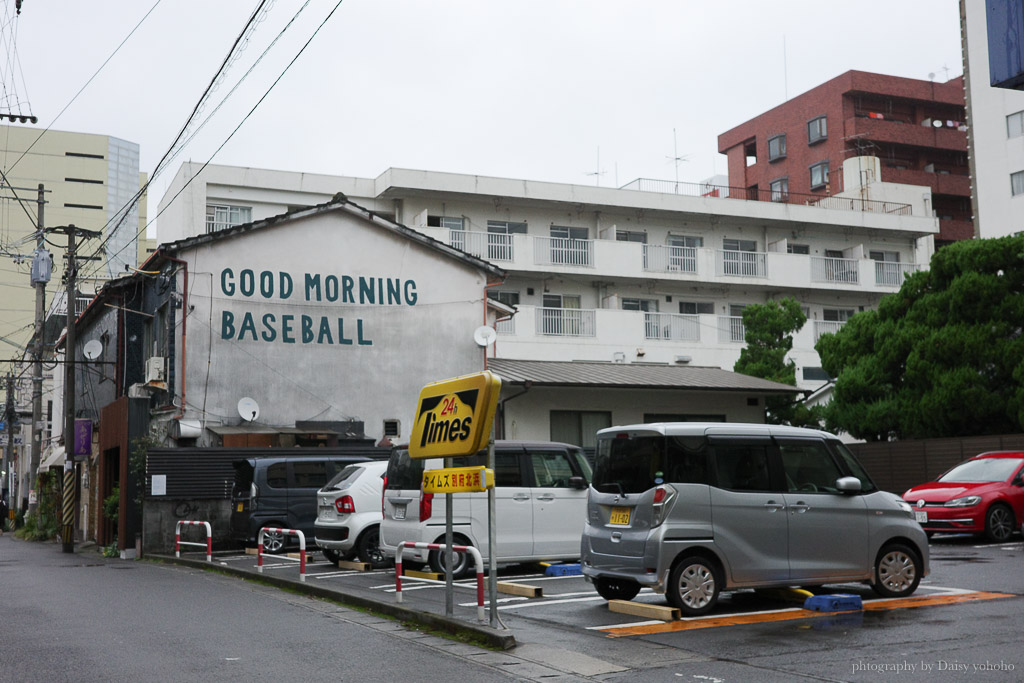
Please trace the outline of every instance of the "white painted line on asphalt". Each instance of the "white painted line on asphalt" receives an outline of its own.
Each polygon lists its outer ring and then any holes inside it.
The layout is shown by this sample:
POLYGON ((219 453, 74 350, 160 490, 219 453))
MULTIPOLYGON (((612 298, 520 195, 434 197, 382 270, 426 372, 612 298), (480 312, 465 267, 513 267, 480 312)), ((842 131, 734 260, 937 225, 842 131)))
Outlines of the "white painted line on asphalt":
POLYGON ((598 595, 590 597, 565 599, 561 600, 541 600, 535 599, 526 603, 511 605, 498 606, 498 609, 516 609, 524 607, 539 606, 543 606, 557 604, 599 601, 604 601, 605 599, 598 595))
MULTIPOLYGON (((517 597, 500 598, 496 600, 496 604, 529 600, 530 598, 519 596, 515 596, 517 597)), ((470 607, 477 606, 477 602, 459 603, 459 606, 466 607, 470 607)), ((485 606, 489 606, 490 602, 486 600, 484 601, 485 606)))

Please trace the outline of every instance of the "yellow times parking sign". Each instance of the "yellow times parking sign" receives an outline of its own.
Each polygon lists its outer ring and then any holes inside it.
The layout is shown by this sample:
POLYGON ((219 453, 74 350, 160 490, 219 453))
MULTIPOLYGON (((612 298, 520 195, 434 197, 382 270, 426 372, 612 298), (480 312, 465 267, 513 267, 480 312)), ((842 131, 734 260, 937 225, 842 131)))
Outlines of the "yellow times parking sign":
POLYGON ((478 492, 493 488, 494 482, 493 470, 480 466, 472 467, 448 468, 423 471, 423 492, 428 493, 445 493, 478 492))
POLYGON ((409 454, 410 458, 461 457, 473 455, 479 451, 490 432, 501 386, 501 378, 488 371, 427 384, 420 392, 415 421, 409 443, 409 454))

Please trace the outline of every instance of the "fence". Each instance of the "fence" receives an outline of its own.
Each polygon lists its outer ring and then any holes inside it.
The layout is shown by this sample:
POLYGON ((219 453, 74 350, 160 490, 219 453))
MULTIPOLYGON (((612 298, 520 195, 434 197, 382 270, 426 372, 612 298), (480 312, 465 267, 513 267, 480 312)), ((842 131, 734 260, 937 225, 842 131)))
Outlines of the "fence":
POLYGON ((899 494, 916 485, 933 480, 942 473, 963 460, 986 451, 1007 450, 1024 450, 1024 434, 1010 435, 962 437, 848 444, 879 488, 899 494))

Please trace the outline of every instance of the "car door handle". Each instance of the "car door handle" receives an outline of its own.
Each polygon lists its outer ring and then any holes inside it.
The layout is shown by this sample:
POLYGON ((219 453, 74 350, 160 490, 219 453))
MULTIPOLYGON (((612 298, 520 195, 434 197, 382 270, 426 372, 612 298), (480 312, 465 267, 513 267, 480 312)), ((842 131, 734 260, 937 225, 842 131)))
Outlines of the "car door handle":
POLYGON ((769 512, 773 513, 786 508, 785 504, 780 504, 770 499, 764 506, 769 512))
POLYGON ((802 514, 806 512, 810 507, 810 506, 801 501, 789 507, 794 514, 802 514))
POLYGON ((530 495, 522 493, 517 493, 512 496, 513 500, 518 501, 526 501, 530 499, 530 495))
POLYGON ((540 501, 549 502, 554 500, 554 494, 540 494, 536 496, 536 499, 540 501))

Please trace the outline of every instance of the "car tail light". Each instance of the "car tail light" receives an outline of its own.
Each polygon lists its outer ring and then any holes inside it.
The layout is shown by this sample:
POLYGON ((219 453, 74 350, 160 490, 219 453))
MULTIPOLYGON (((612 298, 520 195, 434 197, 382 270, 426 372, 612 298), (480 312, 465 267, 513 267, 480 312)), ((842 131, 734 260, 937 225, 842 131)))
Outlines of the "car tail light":
POLYGON ((421 522, 429 519, 432 514, 432 503, 434 495, 433 493, 421 493, 419 513, 419 519, 421 522))
POLYGON ((338 498, 335 502, 335 506, 338 512, 342 514, 350 514, 355 513, 355 507, 353 497, 346 495, 338 498))
POLYGON ((254 511, 257 509, 257 505, 259 493, 259 487, 253 482, 250 487, 250 493, 249 510, 254 511))
POLYGON ((653 500, 652 527, 656 527, 663 523, 668 509, 677 492, 671 485, 664 484, 658 486, 655 490, 653 500))
POLYGON ((385 498, 387 487, 387 478, 386 473, 382 478, 382 492, 381 503, 382 519, 385 515, 385 498))

